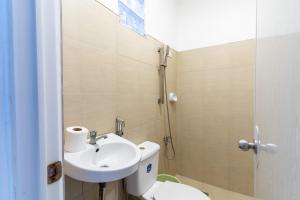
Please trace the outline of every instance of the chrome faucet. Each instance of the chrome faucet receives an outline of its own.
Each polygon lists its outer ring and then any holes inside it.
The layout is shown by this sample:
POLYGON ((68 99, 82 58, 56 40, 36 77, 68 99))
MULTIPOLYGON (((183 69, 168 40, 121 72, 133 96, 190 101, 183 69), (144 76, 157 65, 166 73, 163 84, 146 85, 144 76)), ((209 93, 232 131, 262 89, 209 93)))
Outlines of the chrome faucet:
POLYGON ((116 119, 116 127, 115 134, 121 137, 123 136, 124 132, 123 133, 123 129, 125 126, 125 121, 122 119, 118 117, 116 119))
POLYGON ((107 135, 105 135, 97 136, 97 132, 93 130, 94 131, 90 131, 89 135, 90 137, 89 144, 94 145, 96 145, 96 142, 101 139, 106 139, 107 137, 107 135))

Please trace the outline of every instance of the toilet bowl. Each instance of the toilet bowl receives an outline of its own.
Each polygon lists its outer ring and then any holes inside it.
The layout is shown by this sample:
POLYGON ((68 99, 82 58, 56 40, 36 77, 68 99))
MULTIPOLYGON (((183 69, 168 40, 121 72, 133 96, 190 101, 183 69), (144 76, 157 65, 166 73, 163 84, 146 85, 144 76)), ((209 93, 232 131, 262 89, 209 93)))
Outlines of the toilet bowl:
POLYGON ((159 152, 160 146, 155 143, 147 141, 137 146, 141 151, 141 155, 142 155, 138 170, 133 174, 126 178, 126 184, 127 192, 132 195, 138 197, 142 200, 181 200, 185 199, 190 200, 210 200, 209 197, 199 190, 193 187, 184 184, 171 182, 168 181, 164 182, 155 181, 158 174, 158 168, 159 152))

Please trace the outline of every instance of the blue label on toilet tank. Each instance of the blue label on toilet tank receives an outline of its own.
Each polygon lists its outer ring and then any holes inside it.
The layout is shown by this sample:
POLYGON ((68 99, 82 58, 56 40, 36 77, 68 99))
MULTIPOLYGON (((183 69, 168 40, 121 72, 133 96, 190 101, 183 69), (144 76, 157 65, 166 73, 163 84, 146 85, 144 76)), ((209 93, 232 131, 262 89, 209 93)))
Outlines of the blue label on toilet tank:
POLYGON ((150 173, 152 169, 152 164, 148 164, 147 169, 147 173, 150 173))

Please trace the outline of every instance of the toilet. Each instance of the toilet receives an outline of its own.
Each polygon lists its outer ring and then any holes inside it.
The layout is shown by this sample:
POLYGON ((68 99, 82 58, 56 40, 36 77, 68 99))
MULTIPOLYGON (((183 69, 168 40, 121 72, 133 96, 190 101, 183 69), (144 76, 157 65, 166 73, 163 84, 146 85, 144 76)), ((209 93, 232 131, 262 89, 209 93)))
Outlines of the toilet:
POLYGON ((158 144, 151 142, 147 141, 137 146, 141 151, 141 158, 138 169, 135 173, 126 178, 126 184, 127 192, 132 195, 138 197, 142 200, 181 200, 185 199, 192 200, 210 200, 209 197, 199 190, 193 187, 184 184, 171 182, 160 182, 156 180, 158 174, 158 170, 159 152, 160 147, 158 144))

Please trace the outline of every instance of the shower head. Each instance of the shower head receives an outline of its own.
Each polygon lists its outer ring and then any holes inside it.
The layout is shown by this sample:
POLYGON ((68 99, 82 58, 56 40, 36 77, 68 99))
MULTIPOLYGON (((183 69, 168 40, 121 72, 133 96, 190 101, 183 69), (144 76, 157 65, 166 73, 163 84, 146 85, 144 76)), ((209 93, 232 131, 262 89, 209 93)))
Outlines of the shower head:
POLYGON ((170 54, 170 47, 168 45, 164 45, 165 53, 165 57, 167 58, 170 54))
POLYGON ((160 55, 160 66, 168 67, 167 66, 167 60, 170 54, 170 47, 167 45, 163 45, 158 51, 160 55))

